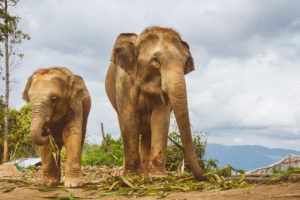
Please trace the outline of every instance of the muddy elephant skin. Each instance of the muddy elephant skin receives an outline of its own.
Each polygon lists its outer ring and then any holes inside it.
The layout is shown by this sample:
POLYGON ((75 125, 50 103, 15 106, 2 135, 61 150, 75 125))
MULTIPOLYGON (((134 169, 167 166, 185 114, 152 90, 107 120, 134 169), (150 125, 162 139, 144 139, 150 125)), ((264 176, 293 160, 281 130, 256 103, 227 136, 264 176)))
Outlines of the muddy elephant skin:
POLYGON ((173 109, 179 129, 185 154, 195 177, 200 180, 203 180, 202 170, 198 162, 196 154, 193 146, 188 109, 186 86, 184 75, 194 70, 194 63, 187 43, 182 41, 178 33, 169 28, 149 27, 139 35, 132 33, 123 33, 118 36, 114 45, 111 56, 111 63, 107 72, 105 85, 107 94, 110 101, 117 113, 120 128, 124 143, 124 160, 123 167, 124 173, 130 172, 137 174, 148 174, 152 176, 161 176, 166 175, 166 156, 167 140, 170 117, 170 113, 173 109), (139 150, 139 135, 141 134, 141 146, 139 150))
POLYGON ((33 75, 29 77, 23 94, 23 99, 31 103, 32 109, 30 132, 31 137, 34 143, 39 145, 39 150, 42 161, 42 184, 49 186, 54 186, 59 184, 61 177, 60 160, 56 163, 54 158, 51 153, 49 139, 48 135, 52 135, 60 150, 65 144, 66 152, 65 175, 65 187, 79 187, 82 185, 81 174, 81 160, 82 146, 85 138, 87 121, 91 104, 91 98, 83 80, 80 76, 72 74, 68 69, 61 67, 54 68, 44 69, 37 70, 33 75))

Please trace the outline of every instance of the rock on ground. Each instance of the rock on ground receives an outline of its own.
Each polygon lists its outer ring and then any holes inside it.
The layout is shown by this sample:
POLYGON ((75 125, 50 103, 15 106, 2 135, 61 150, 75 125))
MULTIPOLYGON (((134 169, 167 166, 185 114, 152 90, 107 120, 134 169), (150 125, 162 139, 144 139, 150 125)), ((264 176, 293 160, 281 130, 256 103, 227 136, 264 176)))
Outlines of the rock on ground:
POLYGON ((13 165, 9 163, 5 163, 2 165, 0 165, 0 178, 4 178, 11 177, 11 178, 15 177, 19 177, 21 174, 14 165, 13 165))

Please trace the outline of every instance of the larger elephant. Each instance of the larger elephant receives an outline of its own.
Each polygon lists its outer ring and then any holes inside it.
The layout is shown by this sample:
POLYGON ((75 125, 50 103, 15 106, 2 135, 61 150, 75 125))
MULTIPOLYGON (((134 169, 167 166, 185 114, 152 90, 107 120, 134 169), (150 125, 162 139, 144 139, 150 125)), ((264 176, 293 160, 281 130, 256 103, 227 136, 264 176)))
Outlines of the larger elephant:
POLYGON ((162 176, 166 174, 166 154, 167 140, 170 118, 170 113, 173 109, 179 129, 185 155, 189 163, 194 176, 199 180, 203 180, 203 171, 200 166, 193 146, 191 133, 187 99, 186 85, 184 75, 194 70, 194 65, 192 56, 190 52, 188 44, 182 40, 178 33, 169 28, 149 27, 140 34, 130 33, 123 33, 118 36, 114 45, 111 56, 111 63, 107 72, 105 85, 107 94, 112 105, 117 112, 119 124, 124 143, 124 160, 123 167, 124 173, 130 171, 137 174, 142 173, 154 176, 162 176), (141 145, 139 150, 139 135, 142 134, 141 141, 141 145))
POLYGON ((72 74, 68 69, 60 67, 46 69, 41 69, 37 71, 29 77, 23 94, 23 98, 31 103, 32 107, 32 111, 30 131, 31 138, 35 144, 39 145, 39 150, 42 161, 42 183, 47 186, 54 186, 59 184, 61 178, 60 159, 55 160, 51 152, 51 148, 48 135, 52 135, 60 150, 64 144, 66 149, 65 178, 65 187, 79 187, 82 185, 81 174, 81 154, 86 132, 86 126, 91 104, 91 98, 83 80, 80 76, 72 74))

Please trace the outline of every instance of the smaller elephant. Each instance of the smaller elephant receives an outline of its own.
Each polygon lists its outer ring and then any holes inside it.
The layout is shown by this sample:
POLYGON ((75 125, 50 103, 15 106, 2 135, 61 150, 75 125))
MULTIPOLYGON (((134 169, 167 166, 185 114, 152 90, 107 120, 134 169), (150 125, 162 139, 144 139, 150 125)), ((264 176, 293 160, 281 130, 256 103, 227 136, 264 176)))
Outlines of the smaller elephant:
POLYGON ((30 132, 30 136, 35 144, 39 145, 39 150, 42 161, 42 184, 51 187, 60 183, 61 176, 60 161, 60 157, 56 162, 51 152, 51 148, 48 135, 52 135, 60 151, 65 144, 66 152, 65 175, 65 187, 79 187, 82 185, 81 174, 81 156, 83 143, 85 138, 87 121, 91 105, 91 98, 83 80, 80 76, 72 74, 68 69, 61 67, 56 67, 52 68, 39 70, 29 77, 23 93, 23 99, 31 103, 32 109, 30 132))

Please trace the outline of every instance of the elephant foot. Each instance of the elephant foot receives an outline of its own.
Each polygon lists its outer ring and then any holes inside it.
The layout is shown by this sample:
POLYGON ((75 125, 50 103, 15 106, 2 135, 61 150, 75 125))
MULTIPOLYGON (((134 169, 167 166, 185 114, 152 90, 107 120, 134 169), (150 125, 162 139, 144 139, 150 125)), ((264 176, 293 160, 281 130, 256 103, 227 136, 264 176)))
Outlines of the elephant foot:
POLYGON ((149 172, 149 160, 141 160, 140 165, 140 173, 143 174, 147 175, 149 172))
POLYGON ((167 173, 165 172, 149 172, 149 174, 147 175, 154 177, 163 177, 167 175, 167 173))
POLYGON ((54 187, 58 185, 59 185, 60 181, 60 178, 52 177, 43 177, 41 183, 43 186, 50 187, 54 187))
POLYGON ((123 164, 123 171, 122 176, 133 176, 137 175, 137 176, 141 174, 140 165, 139 167, 139 162, 136 162, 132 164, 123 164))
POLYGON ((148 173, 148 169, 146 168, 141 168, 140 170, 140 174, 142 174, 147 175, 148 173))
POLYGON ((82 187, 83 184, 82 181, 81 177, 74 177, 70 178, 66 178, 65 181, 64 186, 67 188, 75 188, 82 187))
POLYGON ((138 169, 131 170, 127 169, 129 170, 123 170, 122 176, 129 176, 127 175, 132 176, 139 176, 141 173, 142 172, 138 169))
POLYGON ((150 176, 157 177, 162 177, 167 175, 165 167, 150 166, 148 175, 150 176))
POLYGON ((47 187, 54 187, 60 184, 61 174, 59 169, 50 170, 44 169, 42 175, 41 184, 47 187))

